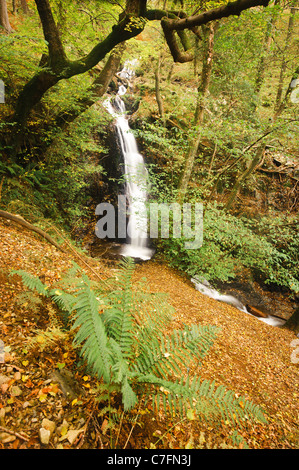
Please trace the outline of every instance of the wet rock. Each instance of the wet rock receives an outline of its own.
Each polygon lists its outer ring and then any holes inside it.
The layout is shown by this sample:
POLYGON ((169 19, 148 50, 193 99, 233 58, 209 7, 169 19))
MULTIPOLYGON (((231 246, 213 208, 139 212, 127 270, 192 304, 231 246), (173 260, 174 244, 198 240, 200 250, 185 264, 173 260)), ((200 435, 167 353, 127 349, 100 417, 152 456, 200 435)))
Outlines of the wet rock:
POLYGON ((278 291, 271 291, 262 286, 258 283, 244 276, 244 279, 238 279, 226 282, 218 281, 214 282, 216 288, 225 294, 230 294, 234 296, 244 304, 253 307, 264 314, 274 316, 286 320, 293 314, 293 307, 288 295, 278 291))

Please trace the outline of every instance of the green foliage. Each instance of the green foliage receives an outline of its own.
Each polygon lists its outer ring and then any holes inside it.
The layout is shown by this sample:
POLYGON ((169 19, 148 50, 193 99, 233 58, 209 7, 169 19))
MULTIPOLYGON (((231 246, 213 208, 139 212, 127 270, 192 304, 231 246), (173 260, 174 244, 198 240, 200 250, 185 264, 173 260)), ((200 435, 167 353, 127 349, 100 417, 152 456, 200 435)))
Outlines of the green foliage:
POLYGON ((70 228, 79 222, 88 210, 87 203, 91 196, 90 189, 93 184, 103 176, 103 167, 98 164, 97 158, 106 151, 99 138, 96 138, 95 131, 98 125, 107 125, 106 115, 99 116, 96 109, 92 108, 80 115, 80 120, 73 122, 66 133, 56 128, 43 134, 45 140, 49 140, 51 144, 45 155, 36 160, 35 156, 25 156, 23 162, 5 161, 0 163, 0 179, 3 175, 2 203, 8 207, 16 206, 18 212, 25 216, 28 212, 22 213, 24 205, 31 205, 29 215, 33 217, 36 212, 44 217, 54 219, 56 223, 70 228))
POLYGON ((244 267, 251 269, 253 273, 257 273, 265 283, 271 283, 285 287, 296 293, 299 289, 298 256, 298 236, 295 231, 296 223, 292 230, 292 225, 284 227, 283 222, 272 217, 271 221, 266 217, 259 221, 236 217, 220 209, 214 205, 207 205, 204 211, 204 229, 203 244, 201 248, 194 250, 186 250, 184 246, 186 239, 177 239, 172 237, 159 242, 171 265, 176 267, 186 272, 191 276, 203 276, 209 280, 220 280, 224 281, 236 277, 237 273, 244 267))
POLYGON ((199 417, 216 421, 222 418, 238 425, 244 424, 249 417, 265 422, 265 418, 260 408, 243 397, 236 398, 236 394, 222 386, 216 386, 214 381, 203 380, 195 374, 200 361, 207 355, 216 337, 217 328, 207 325, 197 325, 185 326, 183 330, 175 330, 171 333, 165 333, 170 328, 171 310, 164 295, 147 293, 145 289, 134 289, 132 282, 134 264, 131 259, 124 259, 120 264, 120 268, 116 277, 103 285, 92 288, 92 283, 84 273, 74 282, 73 293, 48 288, 42 284, 40 280, 22 271, 12 272, 22 276, 23 282, 31 289, 35 289, 41 294, 51 298, 64 310, 68 312, 68 316, 74 336, 74 345, 80 349, 80 353, 92 373, 113 389, 121 394, 125 412, 131 410, 141 398, 152 399, 155 411, 163 406, 165 412, 177 413, 188 416, 192 409, 197 412, 199 417))

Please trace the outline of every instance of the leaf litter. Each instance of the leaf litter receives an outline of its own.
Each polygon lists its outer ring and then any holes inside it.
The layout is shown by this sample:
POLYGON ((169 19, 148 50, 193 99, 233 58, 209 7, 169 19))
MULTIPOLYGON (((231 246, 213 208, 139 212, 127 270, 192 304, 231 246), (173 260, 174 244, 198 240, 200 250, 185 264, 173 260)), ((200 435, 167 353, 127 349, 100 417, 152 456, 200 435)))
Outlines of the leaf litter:
MULTIPOLYGON (((299 365, 291 361, 291 343, 297 337, 290 331, 270 326, 230 306, 205 297, 182 275, 158 261, 151 261, 136 266, 135 280, 147 279, 147 288, 152 292, 165 292, 169 294, 169 302, 176 308, 172 323, 175 328, 194 323, 211 324, 221 328, 213 347, 200 368, 200 376, 226 386, 240 396, 244 396, 264 408, 268 425, 246 425, 234 440, 235 430, 229 422, 220 421, 217 425, 198 421, 191 410, 184 419, 174 415, 170 417, 153 414, 151 407, 142 404, 127 417, 122 416, 121 402, 113 396, 109 407, 105 395, 101 402, 97 399, 102 392, 96 380, 88 375, 80 364, 67 334, 44 346, 45 332, 49 330, 53 307, 46 300, 41 303, 27 292, 18 276, 8 276, 11 270, 21 269, 38 276, 48 285, 56 284, 71 267, 74 254, 63 254, 54 247, 7 221, 0 221, 0 339, 4 347, 4 361, 0 362, 0 449, 75 448, 119 448, 152 449, 161 448, 186 449, 219 448, 298 449, 299 438, 298 425, 299 365), (33 339, 36 347, 27 347, 33 339), (113 420, 110 415, 119 417, 113 420)), ((115 266, 105 260, 86 257, 82 263, 80 258, 75 260, 85 270, 90 266, 89 276, 96 281, 113 275, 115 266)), ((193 371, 186 368, 185 374, 193 371)))

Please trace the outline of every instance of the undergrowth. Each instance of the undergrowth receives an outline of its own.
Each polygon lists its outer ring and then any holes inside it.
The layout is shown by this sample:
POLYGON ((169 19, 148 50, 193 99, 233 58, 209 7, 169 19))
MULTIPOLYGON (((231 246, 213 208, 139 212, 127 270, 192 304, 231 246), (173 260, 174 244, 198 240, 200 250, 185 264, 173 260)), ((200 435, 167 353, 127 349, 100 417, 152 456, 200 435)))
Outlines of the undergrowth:
POLYGON ((142 403, 146 406, 150 400, 154 412, 164 411, 172 416, 188 417, 220 423, 222 419, 231 423, 237 429, 247 424, 248 420, 256 420, 266 424, 265 417, 260 407, 221 385, 217 386, 215 381, 202 380, 198 373, 201 362, 208 353, 214 342, 219 329, 210 325, 194 324, 171 332, 171 309, 164 294, 154 294, 147 292, 145 278, 139 284, 133 284, 134 262, 129 258, 122 261, 117 275, 100 285, 92 281, 75 265, 66 279, 62 280, 59 286, 52 288, 42 283, 40 279, 20 270, 11 272, 21 276, 24 283, 28 288, 47 298, 52 299, 59 308, 65 328, 73 332, 73 343, 86 365, 88 371, 110 390, 121 397, 124 413, 129 412, 142 403))
POLYGON ((299 288, 298 255, 298 236, 296 230, 297 224, 295 217, 279 216, 270 216, 254 220, 234 216, 213 204, 204 206, 203 229, 203 245, 198 249, 185 249, 186 238, 176 238, 171 235, 168 239, 159 239, 159 245, 161 250, 165 255, 170 265, 187 273, 190 277, 199 276, 212 281, 218 280, 225 281, 236 278, 237 273, 247 268, 266 284, 271 284, 285 288, 292 292, 298 292, 299 288))

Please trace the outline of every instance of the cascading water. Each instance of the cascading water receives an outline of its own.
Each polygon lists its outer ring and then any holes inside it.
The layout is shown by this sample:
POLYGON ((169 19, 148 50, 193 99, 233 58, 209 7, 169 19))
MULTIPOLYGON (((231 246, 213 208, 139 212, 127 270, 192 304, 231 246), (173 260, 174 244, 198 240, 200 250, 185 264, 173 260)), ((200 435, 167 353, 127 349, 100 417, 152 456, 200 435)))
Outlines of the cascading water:
MULTIPOLYGON (((128 204, 128 211, 129 219, 127 228, 128 238, 128 242, 122 247, 121 254, 125 256, 147 260, 152 257, 153 252, 148 246, 148 222, 146 206, 147 197, 148 175, 143 156, 139 153, 136 140, 130 128, 126 114, 125 105, 121 97, 126 93, 127 89, 123 84, 119 86, 118 92, 112 104, 110 99, 106 100, 104 104, 109 113, 115 118, 115 123, 119 139, 124 160, 124 167, 126 187, 126 196, 128 204)), ((129 84, 134 74, 129 65, 135 65, 127 61, 122 71, 118 73, 119 78, 129 84)))
MULTIPOLYGON (((207 281, 200 282, 196 279, 191 279, 195 286, 195 289, 199 291, 203 294, 207 296, 216 300, 224 302, 233 306, 242 311, 251 315, 248 311, 245 305, 242 304, 238 299, 231 295, 221 294, 217 290, 213 289, 207 281)), ((285 322, 284 320, 268 315, 268 318, 258 317, 254 317, 270 325, 275 326, 282 326, 285 322)))

